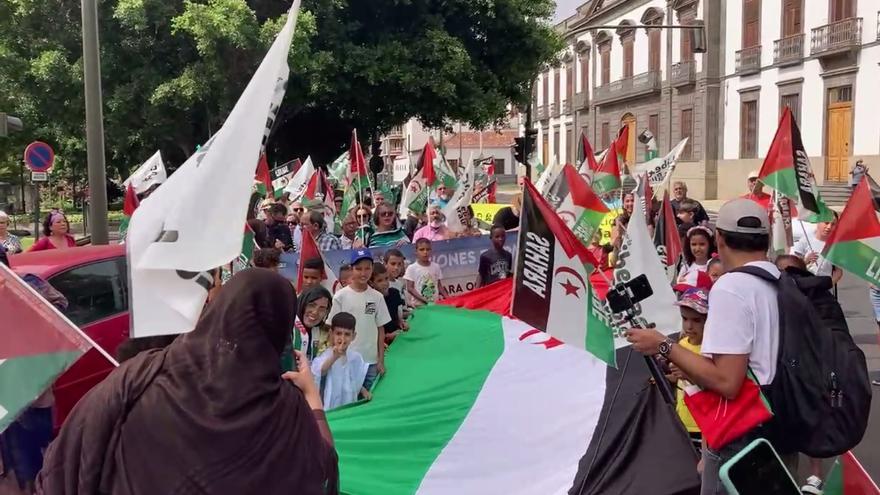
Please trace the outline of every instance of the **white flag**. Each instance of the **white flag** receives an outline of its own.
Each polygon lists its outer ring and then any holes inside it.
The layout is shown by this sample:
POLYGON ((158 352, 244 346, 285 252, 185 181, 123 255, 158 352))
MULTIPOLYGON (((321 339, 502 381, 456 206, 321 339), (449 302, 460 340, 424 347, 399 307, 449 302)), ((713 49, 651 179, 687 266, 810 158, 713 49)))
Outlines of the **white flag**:
POLYGON ((220 130, 178 169, 162 187, 141 204, 132 217, 127 239, 131 291, 132 337, 139 337, 187 332, 193 329, 201 312, 213 280, 210 271, 228 263, 240 255, 254 173, 277 81, 289 73, 287 60, 301 0, 295 0, 285 25, 220 130), (205 207, 205 191, 218 200, 205 207))
POLYGON ((443 210, 448 229, 453 232, 462 232, 470 226, 466 224, 467 207, 472 203, 476 176, 475 165, 471 156, 465 168, 463 175, 460 179, 454 194, 443 210))
MULTIPOLYGON (((665 267, 662 263, 647 229, 646 218, 641 199, 635 202, 633 213, 628 224, 614 271, 614 284, 626 282, 642 274, 646 275, 653 291, 652 295, 636 305, 636 314, 635 323, 639 326, 645 328, 655 327, 666 335, 680 330, 681 320, 680 314, 675 305, 676 298, 668 280, 665 267)), ((629 344, 621 332, 615 335, 615 346, 619 348, 629 344)), ((615 329, 624 326, 619 319, 619 315, 615 315, 615 329)))
POLYGON ((289 193, 290 202, 300 201, 307 188, 309 182, 316 171, 311 159, 309 156, 286 186, 284 192, 289 193))
POLYGON ((770 211, 771 233, 771 241, 770 254, 776 255, 789 253, 793 243, 791 208, 792 201, 786 197, 773 190, 771 202, 772 210, 770 211))
POLYGON ((550 167, 544 170, 535 185, 536 189, 540 192, 542 196, 546 196, 551 186, 555 183, 557 178, 563 169, 563 166, 554 160, 550 167))
POLYGON ((141 194, 145 192, 154 185, 161 184, 167 180, 167 173, 161 156, 161 152, 157 151, 156 153, 136 169, 123 183, 123 189, 126 189, 130 183, 137 194, 141 194))
POLYGON ((640 164, 635 167, 635 174, 639 175, 643 173, 647 173, 652 185, 655 189, 655 195, 662 198, 663 189, 667 187, 677 162, 688 141, 688 137, 684 137, 665 157, 658 157, 640 164))

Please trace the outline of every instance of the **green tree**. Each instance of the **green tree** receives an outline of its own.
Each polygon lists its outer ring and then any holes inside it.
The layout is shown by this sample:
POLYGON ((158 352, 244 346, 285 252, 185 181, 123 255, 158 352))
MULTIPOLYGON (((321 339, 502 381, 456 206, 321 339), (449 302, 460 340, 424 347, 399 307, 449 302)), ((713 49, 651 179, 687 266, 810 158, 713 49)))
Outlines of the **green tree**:
MULTIPOLYGON (((383 131, 414 116, 431 127, 459 120, 480 128, 503 120, 508 103, 522 105, 528 101, 528 85, 542 64, 549 62, 563 45, 548 22, 555 3, 547 0, 304 0, 290 57, 291 77, 278 125, 269 146, 275 162, 311 153, 319 162, 328 160, 346 146, 351 127, 359 128, 363 137, 383 131)), ((108 176, 121 178, 158 148, 172 167, 179 164, 222 123, 285 20, 286 2, 265 0, 103 0, 99 5, 108 176)), ((23 145, 36 138, 51 143, 58 153, 57 175, 66 179, 85 177, 85 152, 80 3, 60 0, 6 0, 0 3, 0 109, 23 117, 27 131, 0 141, 0 181, 16 182, 23 145)))

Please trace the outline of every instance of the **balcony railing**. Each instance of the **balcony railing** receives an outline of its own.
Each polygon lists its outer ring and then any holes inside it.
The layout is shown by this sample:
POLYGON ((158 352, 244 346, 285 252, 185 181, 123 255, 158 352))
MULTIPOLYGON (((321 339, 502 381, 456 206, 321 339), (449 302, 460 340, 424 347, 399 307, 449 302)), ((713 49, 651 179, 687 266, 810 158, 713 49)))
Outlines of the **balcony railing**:
POLYGON ((816 55, 827 55, 837 53, 861 46, 862 30, 862 18, 850 18, 813 29, 811 33, 811 54, 816 55))
POLYGON ((546 120, 549 118, 548 110, 546 105, 541 105, 537 107, 537 109, 536 116, 537 120, 541 121, 546 120))
POLYGON ((695 84, 696 75, 696 67, 694 61, 682 61, 672 65, 671 76, 671 83, 673 87, 678 87, 695 84))
POLYGON ((586 91, 575 94, 574 99, 574 105, 576 110, 587 109, 589 105, 589 99, 586 91))
POLYGON ((635 76, 631 78, 622 79, 596 88, 593 99, 598 104, 605 104, 629 98, 636 97, 659 92, 661 87, 661 80, 660 73, 656 71, 649 71, 635 76))
POLYGON ((739 75, 751 74, 760 71, 761 63, 761 46, 758 45, 753 47, 745 48, 736 52, 736 73, 739 75))
POLYGON ((802 63, 804 52, 804 41, 805 35, 802 33, 783 38, 774 41, 774 64, 778 66, 792 65, 802 63))
POLYGON ((559 117, 559 108, 559 104, 555 102, 552 102, 550 106, 550 111, 549 111, 551 119, 552 118, 559 117))

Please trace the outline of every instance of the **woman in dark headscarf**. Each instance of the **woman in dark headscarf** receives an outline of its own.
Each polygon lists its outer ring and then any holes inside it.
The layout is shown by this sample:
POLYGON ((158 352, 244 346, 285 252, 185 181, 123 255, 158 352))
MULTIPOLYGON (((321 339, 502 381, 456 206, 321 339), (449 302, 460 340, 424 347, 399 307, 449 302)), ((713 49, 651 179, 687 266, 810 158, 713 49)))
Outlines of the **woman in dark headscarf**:
POLYGON ((301 351, 310 361, 322 351, 329 333, 329 329, 325 329, 325 322, 332 303, 332 296, 327 289, 319 285, 307 288, 300 294, 295 324, 292 333, 292 346, 285 349, 285 353, 282 357, 282 369, 287 370, 293 369, 294 361, 291 349, 301 351))
POLYGON ((296 309, 296 296, 289 281, 265 269, 250 269, 235 275, 208 307, 195 329, 162 350, 144 352, 122 365, 78 403, 55 442, 49 448, 37 484, 37 493, 54 494, 277 494, 317 494, 338 492, 337 460, 318 392, 304 356, 298 354, 300 371, 283 375, 296 386, 282 379, 279 357, 289 337, 296 309))

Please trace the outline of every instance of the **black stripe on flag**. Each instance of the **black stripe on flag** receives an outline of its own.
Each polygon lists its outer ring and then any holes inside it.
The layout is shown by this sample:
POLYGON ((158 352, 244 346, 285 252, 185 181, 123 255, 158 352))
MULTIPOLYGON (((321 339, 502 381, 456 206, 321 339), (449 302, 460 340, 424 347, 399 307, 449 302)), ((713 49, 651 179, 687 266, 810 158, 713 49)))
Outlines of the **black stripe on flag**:
POLYGON ((517 262, 512 307, 512 315, 542 331, 546 331, 549 314, 556 239, 546 220, 540 213, 527 189, 524 194, 521 212, 517 262))
POLYGON ((597 425, 586 452, 580 461, 578 471, 569 495, 627 494, 676 495, 695 495, 700 493, 700 478, 695 467, 699 459, 686 431, 672 407, 666 403, 656 385, 651 384, 651 375, 643 358, 629 347, 617 350, 617 363, 625 363, 617 369, 609 367, 607 371, 604 402, 597 425))
POLYGON ((793 158, 800 198, 800 202, 803 207, 809 211, 816 212, 820 210, 818 201, 812 188, 813 184, 813 175, 808 156, 805 150, 799 128, 793 116, 790 117, 791 127, 791 138, 793 158))

